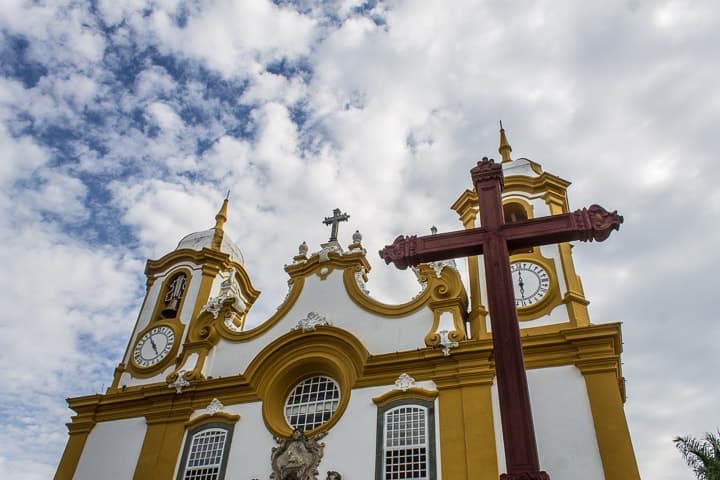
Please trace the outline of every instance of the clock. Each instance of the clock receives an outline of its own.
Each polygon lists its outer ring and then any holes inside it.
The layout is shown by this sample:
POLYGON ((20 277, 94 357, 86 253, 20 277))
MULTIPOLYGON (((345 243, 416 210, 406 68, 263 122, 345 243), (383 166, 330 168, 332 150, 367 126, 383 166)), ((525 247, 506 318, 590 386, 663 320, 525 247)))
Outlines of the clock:
POLYGON ((549 291, 550 287, 550 276, 545 268, 535 262, 527 261, 520 261, 511 264, 511 271, 514 290, 515 303, 517 308, 529 307, 536 304, 545 298, 549 291))
POLYGON ((167 326, 159 326, 153 328, 145 333, 137 342, 133 351, 133 361, 138 367, 145 368, 153 367, 166 358, 172 349, 175 342, 175 333, 173 329, 167 326))

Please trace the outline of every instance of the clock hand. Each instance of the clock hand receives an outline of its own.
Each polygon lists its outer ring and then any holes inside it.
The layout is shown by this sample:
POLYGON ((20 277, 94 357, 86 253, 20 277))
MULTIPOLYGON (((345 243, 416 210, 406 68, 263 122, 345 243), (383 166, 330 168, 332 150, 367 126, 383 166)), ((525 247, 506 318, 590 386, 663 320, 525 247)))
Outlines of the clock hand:
POLYGON ((524 300, 525 295, 524 292, 524 283, 521 275, 521 271, 519 269, 518 272, 518 281, 519 279, 518 285, 520 290, 521 296, 524 300))
POLYGON ((157 346, 153 340, 152 336, 150 336, 150 340, 151 346, 157 356, 158 352, 157 346))

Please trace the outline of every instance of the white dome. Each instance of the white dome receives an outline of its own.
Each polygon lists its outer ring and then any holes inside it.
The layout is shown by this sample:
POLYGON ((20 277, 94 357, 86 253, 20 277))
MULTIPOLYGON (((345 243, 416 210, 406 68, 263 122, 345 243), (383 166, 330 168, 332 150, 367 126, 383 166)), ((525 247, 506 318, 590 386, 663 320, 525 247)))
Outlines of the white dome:
MULTIPOLYGON (((209 230, 192 233, 183 238, 178 244, 175 250, 184 249, 191 249, 199 251, 205 248, 211 248, 213 239, 215 234, 215 228, 207 229, 209 230)), ((221 244, 220 251, 229 255, 233 261, 242 265, 244 263, 242 254, 239 248, 233 241, 229 239, 227 235, 224 235, 221 244)))

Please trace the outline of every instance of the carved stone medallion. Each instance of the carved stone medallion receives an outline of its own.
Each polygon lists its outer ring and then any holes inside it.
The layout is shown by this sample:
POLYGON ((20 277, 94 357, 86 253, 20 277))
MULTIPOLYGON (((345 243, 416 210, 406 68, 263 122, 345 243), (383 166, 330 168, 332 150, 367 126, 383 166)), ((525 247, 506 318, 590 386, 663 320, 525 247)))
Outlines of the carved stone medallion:
POLYGON ((307 438, 302 431, 296 428, 288 439, 274 438, 278 445, 272 449, 271 462, 273 472, 270 477, 273 480, 317 480, 318 468, 323 455, 324 444, 318 441, 328 434, 322 433, 307 438))

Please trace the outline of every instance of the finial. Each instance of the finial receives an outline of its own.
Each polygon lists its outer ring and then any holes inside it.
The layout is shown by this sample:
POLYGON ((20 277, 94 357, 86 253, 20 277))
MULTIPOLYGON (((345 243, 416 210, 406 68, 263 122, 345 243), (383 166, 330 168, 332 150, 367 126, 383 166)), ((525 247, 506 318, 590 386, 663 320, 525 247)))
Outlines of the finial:
POLYGON ((356 230, 354 234, 352 236, 353 243, 357 244, 361 243, 362 239, 362 234, 358 231, 360 230, 356 230))
POLYGON ((501 120, 500 122, 500 145, 498 151, 502 157, 502 163, 506 163, 511 161, 510 154, 512 150, 511 146, 509 144, 501 120))
POLYGON ((430 229, 432 235, 436 235, 438 230, 436 226, 434 224, 430 229))
POLYGON ((227 210, 229 199, 229 190, 228 194, 224 200, 222 205, 220 209, 215 217, 216 222, 215 227, 215 231, 212 242, 211 247, 216 250, 220 250, 221 245, 224 234, 224 229, 223 231, 224 224, 227 220, 227 210))
POLYGON ((300 244, 299 249, 299 255, 302 256, 307 256, 307 254, 309 250, 309 248, 305 240, 300 244))

